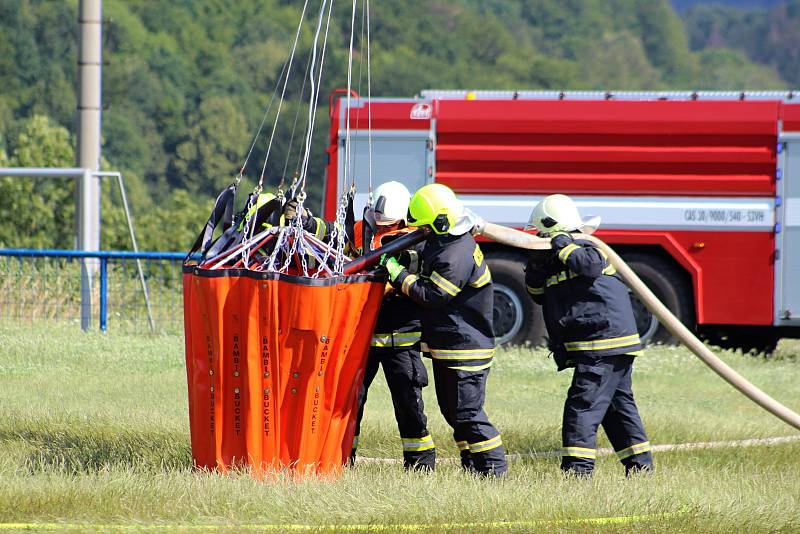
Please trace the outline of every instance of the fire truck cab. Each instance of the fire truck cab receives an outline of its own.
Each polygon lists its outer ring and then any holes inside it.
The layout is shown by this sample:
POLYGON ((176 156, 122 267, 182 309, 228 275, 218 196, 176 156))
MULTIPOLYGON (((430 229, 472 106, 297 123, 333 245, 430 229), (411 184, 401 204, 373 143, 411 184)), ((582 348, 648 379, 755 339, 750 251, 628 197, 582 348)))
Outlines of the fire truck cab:
MULTIPOLYGON (((467 206, 490 222, 523 228, 535 203, 547 194, 562 193, 573 196, 584 216, 599 215, 603 220, 597 235, 615 248, 674 314, 714 344, 770 352, 780 337, 800 337, 800 93, 641 93, 426 91, 412 98, 364 98, 336 90, 330 100, 331 125, 323 212, 332 218, 342 191, 355 181, 357 215, 368 200, 370 179, 374 187, 387 180, 401 180, 412 192, 426 183, 439 182, 450 186, 467 206)), ((494 326, 500 342, 540 344, 545 333, 540 311, 526 295, 523 274, 525 252, 485 241, 483 247, 491 269, 495 290, 494 326)), ((633 299, 640 334, 651 342, 671 342, 670 335, 640 303, 633 299)))

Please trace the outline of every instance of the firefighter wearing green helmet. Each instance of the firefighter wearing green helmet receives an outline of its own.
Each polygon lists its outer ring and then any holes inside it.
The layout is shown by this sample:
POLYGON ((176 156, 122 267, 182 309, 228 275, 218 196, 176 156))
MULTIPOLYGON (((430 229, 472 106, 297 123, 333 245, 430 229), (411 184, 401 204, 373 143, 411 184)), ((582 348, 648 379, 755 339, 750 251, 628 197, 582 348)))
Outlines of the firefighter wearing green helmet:
POLYGON ((428 236, 420 256, 421 269, 419 274, 412 274, 393 258, 383 261, 394 286, 420 306, 423 353, 432 359, 436 393, 441 412, 453 431, 454 438, 460 448, 463 468, 487 476, 503 474, 508 470, 501 435, 489 420, 484 410, 485 388, 495 349, 493 326, 493 290, 490 272, 480 249, 470 232, 472 224, 469 214, 449 187, 439 184, 429 184, 418 190, 411 198, 408 211, 408 225, 427 228, 428 236))
MULTIPOLYGON (((251 224, 255 231, 259 232, 269 227, 271 225, 266 221, 266 217, 259 213, 259 210, 277 197, 271 193, 260 193, 256 198, 256 200, 242 217, 239 223, 238 230, 242 231, 247 223, 254 218, 256 219, 251 224)), ((270 214, 263 214, 268 216, 270 214)))

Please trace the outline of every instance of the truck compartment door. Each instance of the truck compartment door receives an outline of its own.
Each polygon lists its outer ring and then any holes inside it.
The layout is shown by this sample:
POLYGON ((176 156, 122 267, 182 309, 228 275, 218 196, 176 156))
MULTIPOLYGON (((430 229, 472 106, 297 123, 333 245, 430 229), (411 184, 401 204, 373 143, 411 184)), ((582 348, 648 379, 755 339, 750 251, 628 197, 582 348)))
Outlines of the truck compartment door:
MULTIPOLYGON (((403 183, 411 193, 432 179, 433 159, 431 132, 427 130, 373 130, 371 140, 372 185, 373 189, 384 182, 394 180, 403 183)), ((355 216, 359 219, 369 196, 370 142, 367 131, 359 130, 350 132, 350 143, 349 166, 346 151, 346 131, 340 130, 338 152, 338 173, 340 188, 346 177, 348 189, 354 177, 357 191, 354 201, 355 216)))
POLYGON ((777 193, 780 199, 776 215, 778 223, 776 241, 776 281, 775 326, 800 326, 800 133, 783 133, 780 139, 781 145, 778 168, 777 193))

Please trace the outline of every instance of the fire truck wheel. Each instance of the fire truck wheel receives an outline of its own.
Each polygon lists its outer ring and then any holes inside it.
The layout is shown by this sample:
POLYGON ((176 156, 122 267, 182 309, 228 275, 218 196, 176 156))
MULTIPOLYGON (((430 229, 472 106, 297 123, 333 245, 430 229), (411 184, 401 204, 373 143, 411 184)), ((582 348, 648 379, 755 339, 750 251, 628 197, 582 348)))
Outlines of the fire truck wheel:
POLYGON ((737 326, 739 327, 723 328, 716 331, 708 332, 704 332, 703 338, 711 344, 726 349, 734 350, 739 349, 745 354, 749 354, 770 356, 776 349, 780 339, 780 335, 768 328, 737 326))
POLYGON ((493 320, 497 344, 530 345, 539 345, 543 343, 545 330, 541 307, 535 304, 527 294, 524 279, 524 267, 526 258, 524 254, 507 251, 487 251, 486 256, 492 278, 494 289, 494 301, 493 320))
MULTIPOLYGON (((623 256, 624 260, 673 314, 682 322, 692 328, 693 324, 692 313, 692 294, 691 289, 682 273, 668 261, 658 256, 644 253, 628 253, 623 256)), ((677 344, 678 340, 667 330, 666 330, 637 298, 632 295, 632 303, 638 331, 645 343, 677 344)))

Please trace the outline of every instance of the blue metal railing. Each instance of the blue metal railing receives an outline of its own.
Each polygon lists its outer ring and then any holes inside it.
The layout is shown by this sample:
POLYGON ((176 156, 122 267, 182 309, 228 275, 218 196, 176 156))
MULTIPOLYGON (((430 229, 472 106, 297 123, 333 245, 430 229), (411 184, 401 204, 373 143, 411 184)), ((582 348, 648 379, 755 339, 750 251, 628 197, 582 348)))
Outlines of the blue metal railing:
POLYGON ((92 291, 90 302, 97 301, 97 318, 100 331, 108 330, 109 312, 120 323, 138 328, 143 322, 143 309, 151 330, 157 330, 153 315, 158 315, 158 331, 177 331, 182 324, 182 313, 175 314, 176 305, 182 304, 181 265, 186 253, 165 252, 87 251, 49 249, 0 249, 0 318, 7 317, 30 320, 45 319, 73 320, 68 310, 75 307, 79 299, 82 313, 95 311, 84 306, 93 306, 80 298, 76 278, 90 274, 98 279, 97 289, 92 291), (75 267, 80 267, 80 273, 75 272, 75 267))

